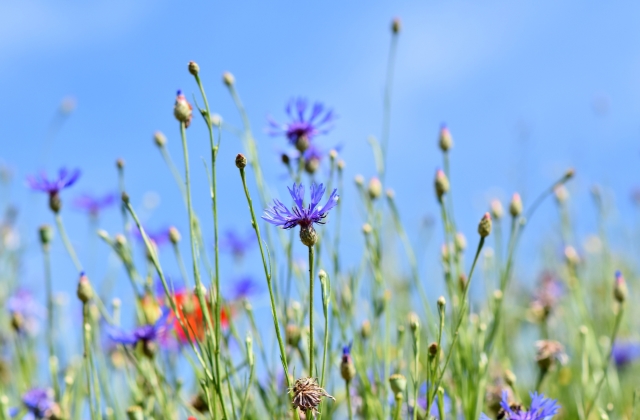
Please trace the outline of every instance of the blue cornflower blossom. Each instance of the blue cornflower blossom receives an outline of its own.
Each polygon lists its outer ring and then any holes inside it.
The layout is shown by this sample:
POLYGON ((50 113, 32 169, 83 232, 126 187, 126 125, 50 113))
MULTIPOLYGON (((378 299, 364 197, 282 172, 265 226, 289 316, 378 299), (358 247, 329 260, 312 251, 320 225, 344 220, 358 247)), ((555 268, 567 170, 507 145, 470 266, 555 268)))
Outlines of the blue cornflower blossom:
POLYGON ((220 249, 222 250, 229 251, 234 257, 239 259, 243 257, 246 253, 256 242, 256 237, 253 231, 248 232, 246 236, 242 236, 234 230, 226 230, 220 244, 220 249))
POLYGON ((97 216, 100 211, 112 205, 116 202, 116 194, 110 193, 100 197, 93 196, 89 194, 84 194, 76 198, 73 204, 77 209, 85 211, 89 213, 93 217, 97 216))
POLYGON ((171 311, 165 308, 157 321, 153 324, 139 326, 131 331, 126 331, 116 328, 111 328, 108 332, 109 337, 115 342, 125 345, 136 345, 141 342, 144 344, 150 344, 165 338, 168 329, 170 324, 171 311))
MULTIPOLYGON (((501 404, 502 419, 507 420, 550 420, 558 411, 560 407, 557 403, 557 401, 549 398, 545 398, 543 394, 539 394, 536 392, 530 393, 531 399, 532 399, 530 408, 526 410, 522 407, 518 405, 510 405, 507 392, 503 390, 501 404)), ((479 420, 491 420, 488 416, 482 414, 479 420)))
POLYGON ((296 226, 300 226, 300 236, 302 243, 308 246, 313 246, 317 240, 317 235, 313 226, 314 223, 323 224, 328 212, 337 205, 339 197, 335 188, 326 203, 319 206, 320 201, 325 193, 325 188, 323 184, 318 185, 313 182, 311 186, 311 202, 307 208, 303 207, 304 186, 301 184, 297 185, 294 183, 293 187, 288 189, 296 205, 290 210, 281 202, 275 198, 273 207, 266 209, 262 218, 268 222, 286 229, 290 229, 296 226))
POLYGON ((259 285, 252 277, 247 275, 247 276, 240 277, 232 281, 233 284, 232 289, 232 295, 231 300, 237 300, 245 298, 259 291, 259 285))
MULTIPOLYGON (((53 393, 50 389, 38 388, 33 388, 22 395, 22 402, 27 410, 27 414, 23 418, 23 420, 37 420, 50 418, 54 415, 59 413, 60 409, 53 399, 53 393)), ((11 417, 16 416, 20 410, 14 407, 10 412, 11 417)))
POLYGON ((18 333, 26 333, 30 335, 35 335, 38 329, 39 319, 43 318, 45 313, 44 309, 35 299, 32 293, 24 289, 18 289, 7 299, 7 308, 12 320, 12 325, 18 333))
POLYGON ((290 120, 287 124, 280 124, 270 118, 268 120, 270 126, 268 132, 273 135, 286 135, 291 144, 295 146, 299 151, 304 152, 309 146, 313 138, 319 135, 328 133, 333 127, 332 124, 336 117, 333 110, 327 108, 320 102, 315 102, 311 108, 310 113, 306 113, 309 105, 306 99, 302 98, 293 98, 287 103, 286 110, 290 120))
POLYGON ((355 377, 356 371, 355 366, 352 359, 351 352, 353 342, 350 342, 349 345, 343 346, 342 358, 340 367, 341 371, 341 375, 345 381, 351 381, 355 377))
MULTIPOLYGON (((150 231, 145 226, 144 230, 148 237, 150 241, 154 243, 156 246, 160 246, 169 243, 170 239, 169 234, 169 228, 165 228, 154 231, 150 231)), ((142 234, 139 229, 135 226, 131 227, 131 232, 134 237, 141 242, 143 242, 143 238, 142 234)))
POLYGON ((36 176, 27 176, 27 185, 33 190, 45 192, 49 194, 49 205, 52 211, 56 213, 60 210, 62 204, 59 195, 61 190, 74 184, 80 176, 80 169, 69 171, 64 167, 59 169, 58 176, 56 179, 49 180, 44 172, 43 172, 36 176))
POLYGON ((636 341, 628 341, 616 340, 613 345, 612 352, 612 357, 617 367, 623 367, 630 363, 640 359, 640 342, 636 341))

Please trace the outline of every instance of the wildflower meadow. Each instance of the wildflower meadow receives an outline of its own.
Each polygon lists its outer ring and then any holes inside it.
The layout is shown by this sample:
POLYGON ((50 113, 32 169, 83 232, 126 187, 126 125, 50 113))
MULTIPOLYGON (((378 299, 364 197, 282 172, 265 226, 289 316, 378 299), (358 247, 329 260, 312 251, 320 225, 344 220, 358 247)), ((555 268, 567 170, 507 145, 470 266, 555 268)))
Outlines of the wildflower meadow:
MULTIPOLYGON (((607 226, 613 202, 605 187, 584 185, 580 164, 555 167, 545 187, 486 197, 479 206, 459 190, 471 180, 484 183, 482 172, 458 164, 475 140, 457 138, 455 123, 435 125, 415 121, 413 133, 439 165, 405 165, 405 156, 392 161, 393 149, 406 140, 393 135, 394 86, 405 27, 402 18, 391 18, 385 27, 383 74, 376 134, 354 143, 335 134, 350 118, 323 98, 284 93, 262 120, 248 113, 243 80, 227 70, 224 74, 193 61, 170 61, 183 86, 155 86, 166 92, 163 113, 148 121, 143 115, 135 123, 147 130, 145 159, 163 166, 130 165, 123 155, 104 156, 108 176, 82 184, 89 167, 81 160, 55 158, 24 176, 13 176, 11 162, 2 162, 2 191, 29 191, 22 203, 8 192, 0 198, 0 420, 19 419, 185 419, 301 419, 640 420, 640 319, 637 258, 607 226), (358 148, 357 156, 369 165, 370 173, 355 173, 342 150, 358 148), (596 214, 595 229, 582 236, 575 228, 587 214, 596 214), (572 206, 575 192, 589 194, 589 213, 572 206), (435 212, 419 219, 408 216, 427 201, 435 212), (160 198, 130 187, 133 182, 160 189, 160 198), (155 204, 166 192, 175 212, 155 204), (393 171, 409 174, 402 186, 394 185, 393 171), (21 215, 31 208, 43 209, 25 220, 21 215), (217 114, 222 105, 233 111, 228 116, 217 114), (85 236, 76 226, 88 226, 85 236)), ((480 168, 496 164, 491 150, 474 148, 480 168)), ((53 122, 46 147, 56 148, 62 125, 53 122)), ((636 229, 634 220, 622 220, 629 233, 636 229)), ((75 106, 71 101, 60 115, 66 116, 75 106)), ((121 97, 136 94, 134 87, 121 97)))

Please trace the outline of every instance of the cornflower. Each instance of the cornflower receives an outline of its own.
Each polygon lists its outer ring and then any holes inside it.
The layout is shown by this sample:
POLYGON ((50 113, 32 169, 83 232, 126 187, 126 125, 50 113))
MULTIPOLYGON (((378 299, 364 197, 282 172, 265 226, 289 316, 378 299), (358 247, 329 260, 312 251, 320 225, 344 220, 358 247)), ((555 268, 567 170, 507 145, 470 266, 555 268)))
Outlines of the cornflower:
POLYGON ((49 195, 49 206, 54 213, 58 213, 62 205, 60 198, 60 191, 65 188, 69 187, 76 182, 80 175, 80 170, 76 169, 72 171, 68 171, 67 168, 62 167, 59 170, 57 178, 49 180, 44 172, 42 172, 38 175, 34 176, 27 176, 27 185, 33 190, 45 192, 49 195))
MULTIPOLYGON (((165 228, 154 231, 151 231, 145 228, 145 232, 151 242, 157 246, 160 246, 170 242, 170 228, 165 228)), ((141 233, 139 229, 134 226, 131 230, 132 235, 139 241, 143 242, 143 238, 141 233)))
POLYGON ((275 198, 273 207, 266 209, 262 217, 265 221, 285 229, 290 229, 296 226, 300 226, 300 236, 302 243, 308 246, 313 246, 317 240, 317 235, 312 224, 324 224, 324 220, 331 209, 336 206, 339 197, 335 188, 324 205, 319 206, 320 201, 325 192, 325 188, 323 184, 318 185, 313 182, 311 186, 311 201, 306 209, 303 204, 304 188, 303 184, 297 185, 294 183, 293 188, 287 188, 296 205, 290 210, 281 202, 275 198))
MULTIPOLYGON (((560 407, 555 399, 545 398, 543 394, 539 394, 536 392, 530 393, 532 401, 529 409, 527 410, 522 406, 518 404, 510 404, 508 398, 507 392, 503 390, 501 404, 501 410, 497 417, 506 420, 550 420, 558 411, 560 407)), ((479 420, 491 420, 488 416, 482 414, 479 420)))
POLYGON ((616 340, 613 345, 612 353, 612 357, 617 367, 621 368, 639 359, 640 359, 640 342, 636 341, 630 341, 616 340))
POLYGON ((245 276, 237 278, 233 281, 232 290, 232 300, 239 300, 247 297, 258 292, 259 286, 257 282, 250 276, 245 276))
POLYGON ((77 197, 74 202, 74 207, 80 210, 86 211, 90 216, 95 217, 104 209, 112 205, 116 202, 116 196, 114 193, 110 193, 100 197, 93 196, 89 194, 84 194, 77 197))
POLYGON ((143 343, 144 346, 152 345, 166 337, 166 335, 170 321, 173 316, 171 312, 167 310, 163 310, 161 315, 155 323, 144 325, 137 327, 131 331, 127 331, 117 328, 111 328, 108 332, 109 336, 114 342, 125 345, 131 345, 135 346, 139 343, 143 343))
POLYGON ((333 128, 332 124, 336 117, 332 109, 328 109, 320 102, 316 102, 311 106, 311 111, 307 113, 309 105, 306 99, 302 98, 292 98, 288 103, 285 109, 290 121, 284 124, 279 124, 271 118, 268 118, 269 127, 267 131, 272 135, 285 135, 291 144, 295 146, 301 153, 308 149, 314 137, 327 133, 333 128))
POLYGON ((255 234, 251 231, 247 236, 242 236, 234 230, 226 230, 220 244, 220 249, 231 253, 235 258, 240 259, 244 257, 245 255, 256 242, 255 234))
MULTIPOLYGON (((43 388, 33 388, 23 394, 22 399, 23 404, 27 410, 27 414, 23 418, 23 420, 32 420, 49 419, 60 415, 60 409, 57 403, 53 399, 53 393, 51 390, 43 388)), ((11 417, 16 416, 20 410, 17 408, 12 408, 9 413, 11 417)))

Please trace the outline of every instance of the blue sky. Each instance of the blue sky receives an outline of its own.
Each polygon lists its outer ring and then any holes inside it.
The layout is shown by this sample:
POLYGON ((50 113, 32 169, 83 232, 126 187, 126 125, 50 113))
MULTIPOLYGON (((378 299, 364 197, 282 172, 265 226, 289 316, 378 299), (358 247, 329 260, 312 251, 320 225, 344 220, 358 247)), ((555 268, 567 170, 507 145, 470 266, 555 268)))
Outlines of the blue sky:
MULTIPOLYGON (((356 174, 371 176, 376 171, 366 137, 380 133, 390 19, 402 18, 393 96, 388 186, 395 190, 407 226, 416 226, 425 216, 438 214, 431 181, 442 159, 436 146, 439 124, 447 122, 455 139, 452 161, 455 208, 461 229, 473 239, 477 222, 493 197, 507 200, 514 191, 520 191, 526 203, 572 165, 579 175, 570 188, 581 237, 597 228, 588 190, 595 183, 601 184, 615 207, 608 225, 620 249, 631 239, 628 227, 636 223, 629 192, 640 183, 637 167, 640 154, 640 33, 636 30, 640 5, 632 1, 611 3, 570 1, 298 2, 292 1, 191 3, 113 0, 87 3, 26 1, 0 3, 0 72, 5 100, 1 102, 0 159, 14 169, 16 181, 10 194, 20 208, 24 242, 35 239, 35 226, 52 221, 43 198, 25 190, 24 177, 44 167, 50 171, 64 164, 83 169, 82 179, 64 199, 86 191, 105 192, 117 189, 115 159, 126 159, 128 191, 152 228, 173 224, 184 230, 188 223, 178 191, 151 140, 155 129, 165 132, 174 158, 182 168, 178 126, 171 114, 176 89, 182 88, 190 99, 197 88, 185 68, 190 59, 199 62, 212 109, 233 126, 241 123, 220 78, 223 71, 232 71, 252 121, 272 193, 282 198, 286 192, 277 153, 286 143, 263 132, 267 115, 283 120, 285 102, 296 94, 333 106, 340 117, 333 132, 319 141, 327 147, 342 143, 349 187, 343 194, 346 216, 356 221, 349 228, 346 243, 360 244, 360 221, 351 181, 356 174), (43 163, 40 152, 52 117, 64 97, 76 99, 78 105, 55 137, 52 155, 43 163), (142 210, 143 197, 156 192, 161 199, 154 209, 142 210)), ((248 221, 233 158, 242 149, 239 139, 225 133, 220 154, 220 226, 244 229, 248 221)), ((209 219, 206 177, 199 158, 208 156, 206 132, 199 119, 189 131, 194 197, 202 219, 209 219)), ((523 253, 539 249, 558 222, 550 201, 541 210, 528 231, 523 253)), ((68 205, 62 212, 75 245, 82 248, 90 234, 85 219, 68 205)), ((71 290, 76 282, 71 264, 57 247, 57 288, 71 290)), ((30 247, 23 281, 34 286, 41 283, 38 247, 30 247)), ((120 227, 118 212, 113 210, 103 218, 103 226, 113 234, 120 227)), ((436 265, 436 252, 423 265, 436 265)), ((86 247, 79 252, 86 261, 90 258, 86 247)), ((95 245, 104 256, 107 247, 95 245)))

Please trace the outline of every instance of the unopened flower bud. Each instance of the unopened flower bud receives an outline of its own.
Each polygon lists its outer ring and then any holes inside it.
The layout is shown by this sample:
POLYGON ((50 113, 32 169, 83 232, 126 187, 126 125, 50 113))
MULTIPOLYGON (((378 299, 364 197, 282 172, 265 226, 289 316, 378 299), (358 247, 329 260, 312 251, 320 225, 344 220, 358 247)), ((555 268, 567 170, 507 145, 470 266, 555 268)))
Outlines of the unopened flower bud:
POLYGON ((178 89, 176 99, 174 105, 174 115, 177 120, 185 125, 185 129, 189 127, 192 117, 192 107, 190 103, 186 99, 186 98, 180 89, 179 91, 178 89))
POLYGON ((619 303, 623 303, 626 299, 628 292, 627 286, 624 277, 620 271, 616 271, 615 276, 614 292, 614 296, 615 300, 619 303))
POLYGON ((215 127, 220 127, 223 121, 222 117, 218 114, 213 113, 209 118, 210 124, 215 127))
POLYGON ((286 326, 285 333, 285 337, 288 345, 292 347, 296 348, 300 342, 301 334, 300 328, 294 324, 290 324, 286 326))
POLYGON ((400 18, 397 17, 393 19, 391 27, 393 35, 394 34, 398 34, 401 30, 401 22, 400 18))
POLYGON ((491 215, 487 212, 482 218, 478 226, 478 232, 481 237, 486 237, 490 235, 492 227, 492 224, 491 215))
POLYGON ((129 203, 130 197, 129 199, 129 195, 125 192, 123 191, 121 194, 121 198, 122 202, 126 204, 129 203))
POLYGON ((107 241, 111 238, 110 237, 107 231, 103 229, 100 229, 96 232, 99 237, 104 240, 107 241))
POLYGON ((126 245, 127 244, 126 237, 122 234, 116 234, 114 238, 114 244, 121 249, 123 249, 126 245))
POLYGON ((420 324, 418 315, 414 312, 410 312, 408 316, 409 325, 412 332, 413 333, 415 334, 419 329, 420 324))
POLYGON ((437 304, 439 311, 444 311, 444 309, 446 305, 446 301, 444 297, 445 296, 440 296, 437 301, 437 304))
POLYGON ((575 173, 575 169, 573 168, 569 168, 565 173, 563 180, 566 181, 574 177, 575 173))
POLYGON ((558 204, 562 204, 566 202, 568 198, 568 191, 564 185, 558 185, 558 186, 554 188, 554 193, 556 200, 558 204))
POLYGON ((567 246, 564 251, 565 257, 567 263, 572 266, 576 266, 580 262, 580 258, 577 252, 573 246, 567 246))
POLYGON ((320 160, 315 157, 311 157, 313 158, 306 159, 304 163, 304 167, 305 171, 309 174, 313 174, 316 172, 320 165, 320 160))
POLYGON ((389 188, 390 189, 387 189, 385 193, 387 197, 389 200, 393 200, 395 197, 395 191, 393 189, 389 188))
POLYGON ((363 339, 368 339, 371 335, 371 325, 369 321, 365 319, 362 323, 360 330, 360 334, 363 339))
POLYGON ((190 61, 188 64, 188 69, 189 73, 195 76, 198 75, 200 69, 197 63, 193 61, 190 61))
POLYGON ((337 150, 333 149, 332 148, 329 152, 329 156, 331 160, 335 160, 337 158, 338 154, 337 150))
POLYGON ((394 394, 403 393, 406 389, 407 381, 405 376, 401 374, 397 373, 393 374, 389 377, 389 383, 392 390, 394 394))
POLYGON ((53 237, 53 231, 50 225, 41 225, 39 228, 39 235, 40 241, 42 246, 45 247, 49 245, 53 237))
POLYGON ((128 420, 144 420, 144 412, 142 408, 142 407, 135 405, 137 406, 131 406, 127 408, 126 413, 128 420))
POLYGON ((167 140, 165 136, 162 132, 158 131, 157 130, 154 134, 154 141, 157 146, 161 148, 164 147, 167 142, 167 140))
POLYGON ((443 195, 449 191, 450 186, 449 181, 446 175, 443 171, 439 169, 436 173, 434 184, 436 193, 438 200, 442 200, 443 195))
POLYGON ((244 169, 245 168, 247 164, 247 160, 245 156, 242 154, 237 154, 235 161, 236 167, 240 169, 244 169))
POLYGON ((125 165, 125 161, 121 158, 118 158, 116 161, 116 165, 118 169, 123 169, 125 165))
POLYGON ((466 237, 460 232, 459 232, 455 235, 454 240, 454 244, 457 251, 460 252, 464 251, 466 249, 467 245, 466 237))
POLYGON ((354 181, 357 186, 362 186, 364 183, 364 177, 361 175, 359 174, 354 177, 354 181))
POLYGON ((338 159, 337 166, 338 170, 343 171, 346 165, 344 160, 340 159, 339 161, 338 159))
POLYGON ((286 153, 282 153, 281 156, 281 160, 284 165, 289 166, 290 164, 291 159, 289 155, 286 153))
POLYGON ((514 193, 512 197, 512 199, 509 206, 509 211, 512 217, 516 217, 520 215, 522 213, 523 207, 521 198, 519 194, 518 193, 514 193))
POLYGON ((439 351, 439 348, 437 343, 436 342, 432 342, 428 347, 428 353, 431 358, 432 358, 436 357, 439 351))
POLYGON ((181 241, 181 237, 180 233, 176 227, 172 226, 168 229, 168 236, 171 243, 175 245, 176 244, 181 241))
POLYGON ((364 223, 362 227, 362 231, 365 235, 369 235, 373 230, 372 226, 368 223, 364 223))
POLYGON ((303 244, 309 247, 311 247, 315 245, 317 241, 318 237, 316 232, 313 226, 309 225, 310 226, 300 226, 300 239, 303 244))
POLYGON ((372 177, 369 182, 368 187, 368 194, 371 200, 374 200, 380 197, 382 193, 382 185, 380 181, 377 177, 372 177))
POLYGON ((229 87, 233 86, 235 82, 235 78, 232 73, 228 72, 224 72, 223 75, 223 83, 228 87, 229 87))
POLYGON ((83 273, 81 273, 77 288, 77 296, 80 301, 85 305, 93 296, 93 291, 91 285, 87 276, 83 273))
POLYGON ((446 125, 442 125, 439 136, 439 145, 440 149, 444 152, 446 152, 452 148, 453 144, 453 142, 451 134, 446 125))
POLYGON ((343 346, 343 351, 340 368, 340 372, 343 379, 348 382, 354 378, 356 374, 356 370, 350 353, 351 349, 351 345, 343 346))
POLYGON ((499 200, 495 199, 493 201, 492 199, 490 206, 492 217, 496 219, 497 220, 501 219, 503 215, 503 208, 502 204, 499 200))

